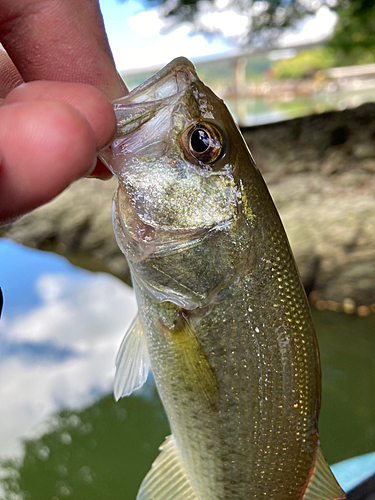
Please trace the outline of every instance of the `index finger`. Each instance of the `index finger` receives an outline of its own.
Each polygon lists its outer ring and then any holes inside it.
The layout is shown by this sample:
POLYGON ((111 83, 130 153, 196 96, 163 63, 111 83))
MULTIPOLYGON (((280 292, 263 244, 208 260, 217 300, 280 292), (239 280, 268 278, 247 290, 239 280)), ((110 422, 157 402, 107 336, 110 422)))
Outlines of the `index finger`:
POLYGON ((16 0, 2 0, 0 12, 0 40, 25 81, 40 80, 52 80, 87 83, 99 88, 112 100, 125 94, 128 90, 117 73, 105 31, 102 17, 97 0, 16 0))

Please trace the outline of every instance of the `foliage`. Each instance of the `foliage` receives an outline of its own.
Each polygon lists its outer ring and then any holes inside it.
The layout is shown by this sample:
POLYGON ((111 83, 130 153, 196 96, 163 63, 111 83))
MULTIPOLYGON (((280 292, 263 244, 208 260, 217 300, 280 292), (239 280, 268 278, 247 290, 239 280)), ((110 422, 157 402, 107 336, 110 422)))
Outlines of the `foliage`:
MULTIPOLYGON (((311 3, 298 0, 269 0, 265 1, 259 0, 227 0, 223 2, 211 0, 211 9, 215 12, 232 9, 239 14, 246 15, 248 19, 248 30, 242 42, 251 42, 253 46, 261 46, 273 43, 283 28, 293 25, 296 20, 315 12, 312 1, 311 3)), ((174 17, 177 22, 181 22, 189 18, 194 20, 195 27, 196 31, 207 31, 207 27, 199 21, 199 14, 207 12, 207 6, 205 9, 205 3, 200 0, 175 0, 170 4, 167 2, 173 8, 167 9, 166 17, 174 17)), ((214 33, 215 29, 211 28, 214 33)))
POLYGON ((326 47, 317 47, 309 50, 305 50, 298 53, 291 59, 285 59, 274 62, 271 67, 273 77, 277 79, 297 79, 309 77, 313 77, 318 70, 323 70, 332 67, 361 64, 366 64, 375 63, 375 52, 368 50, 364 50, 360 47, 353 48, 347 53, 342 50, 335 47, 335 44, 331 43, 326 47))
POLYGON ((344 0, 334 9, 338 15, 338 21, 335 30, 334 36, 330 43, 330 47, 338 52, 337 57, 348 64, 362 64, 374 62, 374 58, 373 53, 375 49, 375 4, 374 0, 344 0))
POLYGON ((315 75, 316 71, 328 68, 336 65, 336 58, 333 50, 322 47, 316 47, 316 48, 299 52, 292 58, 275 62, 271 67, 273 76, 276 78, 293 78, 297 79, 307 77, 311 77, 315 75))
POLYGON ((375 0, 344 0, 334 8, 338 15, 338 19, 333 37, 326 47, 322 47, 300 52, 293 59, 280 61, 272 66, 273 73, 276 78, 299 78, 312 75, 317 70, 335 66, 340 66, 375 63, 375 0))

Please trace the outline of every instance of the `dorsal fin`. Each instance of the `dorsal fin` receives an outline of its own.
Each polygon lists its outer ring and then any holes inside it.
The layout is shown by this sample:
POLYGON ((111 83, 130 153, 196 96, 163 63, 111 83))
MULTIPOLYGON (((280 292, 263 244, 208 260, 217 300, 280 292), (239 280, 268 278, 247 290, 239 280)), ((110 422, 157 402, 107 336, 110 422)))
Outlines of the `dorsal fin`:
POLYGON ((137 496, 137 500, 198 500, 194 492, 179 459, 173 436, 168 436, 160 448, 161 452, 152 465, 151 469, 145 477, 142 483, 137 496))
POLYGON ((143 385, 147 378, 150 367, 145 336, 143 331, 144 330, 138 314, 123 339, 116 360, 116 372, 114 386, 114 391, 115 399, 117 400, 124 396, 130 395, 134 390, 138 389, 143 385))
POLYGON ((314 468, 302 500, 332 500, 345 499, 345 494, 337 482, 328 464, 320 447, 318 447, 314 468))

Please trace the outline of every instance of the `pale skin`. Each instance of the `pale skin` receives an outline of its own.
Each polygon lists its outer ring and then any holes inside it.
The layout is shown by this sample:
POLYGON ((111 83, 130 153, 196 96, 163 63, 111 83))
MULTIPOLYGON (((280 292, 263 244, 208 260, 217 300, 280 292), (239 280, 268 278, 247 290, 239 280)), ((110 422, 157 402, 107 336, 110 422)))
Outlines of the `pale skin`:
POLYGON ((97 0, 0 0, 0 41, 7 52, 0 51, 0 223, 6 223, 53 199, 74 181, 88 174, 107 179, 110 174, 97 159, 98 152, 110 143, 115 133, 115 118, 110 101, 127 93, 126 87, 116 71, 106 36, 97 0))

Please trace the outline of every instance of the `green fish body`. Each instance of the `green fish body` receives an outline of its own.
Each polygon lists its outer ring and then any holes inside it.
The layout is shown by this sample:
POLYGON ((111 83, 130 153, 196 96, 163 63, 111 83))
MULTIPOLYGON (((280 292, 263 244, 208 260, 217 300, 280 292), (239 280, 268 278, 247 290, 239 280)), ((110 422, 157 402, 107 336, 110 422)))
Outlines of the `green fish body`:
POLYGON ((140 313, 123 341, 118 357, 115 392, 117 398, 130 393, 144 383, 150 366, 173 433, 161 447, 161 453, 141 485, 137 500, 247 500, 251 499, 290 500, 325 500, 344 497, 321 452, 317 427, 320 404, 320 364, 317 342, 309 308, 284 229, 266 186, 240 133, 223 102, 199 80, 191 62, 179 57, 153 77, 113 104, 119 125, 117 136, 111 147, 103 153, 103 159, 120 181, 114 201, 114 227, 117 240, 129 263, 140 313))

